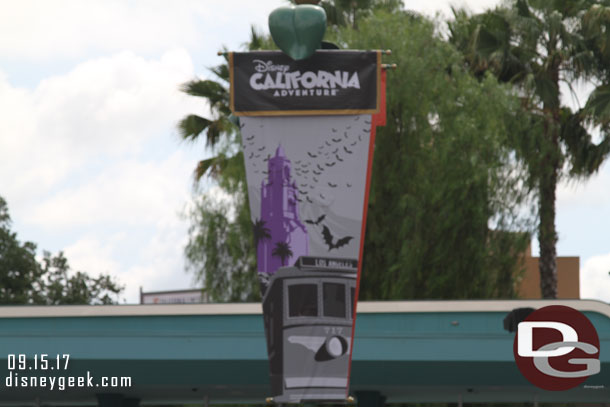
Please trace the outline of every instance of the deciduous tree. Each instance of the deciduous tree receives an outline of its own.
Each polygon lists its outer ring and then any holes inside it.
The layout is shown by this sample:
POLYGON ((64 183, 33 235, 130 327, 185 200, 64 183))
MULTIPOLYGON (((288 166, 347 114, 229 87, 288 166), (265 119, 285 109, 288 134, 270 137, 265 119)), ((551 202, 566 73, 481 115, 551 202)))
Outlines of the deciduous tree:
POLYGON ((6 201, 0 196, 0 304, 12 305, 23 304, 57 305, 64 304, 112 304, 118 302, 118 296, 123 289, 117 282, 108 275, 102 275, 94 278, 81 271, 72 272, 67 260, 61 252, 54 256, 50 252, 45 252, 41 263, 36 258, 36 245, 31 242, 20 242, 16 233, 11 230, 11 221, 6 201))

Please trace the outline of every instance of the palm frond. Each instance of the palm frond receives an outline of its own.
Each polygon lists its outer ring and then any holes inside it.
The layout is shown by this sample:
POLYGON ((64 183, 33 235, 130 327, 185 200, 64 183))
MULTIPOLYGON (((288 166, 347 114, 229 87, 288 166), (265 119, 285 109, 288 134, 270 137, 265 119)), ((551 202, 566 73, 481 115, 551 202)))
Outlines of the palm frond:
POLYGON ((203 131, 207 129, 211 125, 212 121, 204 118, 197 115, 191 114, 186 117, 179 122, 178 127, 179 133, 182 139, 189 141, 195 141, 203 131))
POLYGON ((596 118, 596 120, 602 124, 610 124, 610 85, 600 85, 590 95, 586 105, 585 110, 596 118))
POLYGON ((193 96, 202 97, 209 101, 211 108, 218 108, 229 103, 229 95, 227 89, 217 82, 210 80, 201 80, 197 79, 186 83, 181 86, 181 91, 193 96))

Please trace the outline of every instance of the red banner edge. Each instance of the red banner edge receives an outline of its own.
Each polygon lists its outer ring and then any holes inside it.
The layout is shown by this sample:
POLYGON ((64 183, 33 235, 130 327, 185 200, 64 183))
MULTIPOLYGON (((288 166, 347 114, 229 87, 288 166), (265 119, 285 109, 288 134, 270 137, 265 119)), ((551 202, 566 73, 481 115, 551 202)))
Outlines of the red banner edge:
POLYGON ((371 181, 374 149, 376 134, 376 126, 386 126, 386 73, 385 69, 381 69, 380 104, 381 104, 379 113, 372 115, 371 126, 371 135, 370 139, 365 190, 365 195, 362 221, 358 268, 355 295, 355 300, 353 306, 353 318, 350 342, 350 353, 348 367, 348 371, 346 393, 346 401, 349 396, 349 391, 351 379, 351 373, 353 349, 357 312, 357 306, 359 295, 363 261, 363 252, 365 237, 370 187, 371 181))

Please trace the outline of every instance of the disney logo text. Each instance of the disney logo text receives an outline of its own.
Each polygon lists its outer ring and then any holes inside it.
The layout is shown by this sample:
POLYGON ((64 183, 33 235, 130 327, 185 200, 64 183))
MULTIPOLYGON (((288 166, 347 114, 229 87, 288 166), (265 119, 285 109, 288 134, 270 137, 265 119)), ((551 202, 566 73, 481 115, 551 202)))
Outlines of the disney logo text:
POLYGON ((255 64, 255 70, 260 73, 269 72, 286 72, 290 69, 288 65, 274 65, 272 61, 267 61, 267 62, 257 59, 253 60, 255 64))

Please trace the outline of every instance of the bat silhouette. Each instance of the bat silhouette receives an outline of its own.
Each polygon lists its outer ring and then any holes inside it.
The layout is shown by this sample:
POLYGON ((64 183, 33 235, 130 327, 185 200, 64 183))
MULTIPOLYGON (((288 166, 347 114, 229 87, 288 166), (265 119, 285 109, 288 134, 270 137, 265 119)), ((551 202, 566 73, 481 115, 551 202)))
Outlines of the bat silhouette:
POLYGON ((346 183, 347 187, 350 188, 351 188, 352 185, 350 183, 346 183))
POLYGON ((358 143, 355 141, 352 143, 349 144, 352 146, 354 146, 358 143))
POLYGON ((298 202, 302 202, 302 199, 301 199, 297 197, 296 199, 298 202))
POLYGON ((344 146, 344 151, 349 154, 351 154, 354 152, 352 151, 351 151, 344 146))
POLYGON ((351 129, 351 126, 347 126, 346 129, 349 129, 347 130, 351 129))
POLYGON ((262 155, 259 154, 255 155, 255 158, 260 158, 261 156, 262 155))
POLYGON ((270 155, 269 155, 262 161, 266 162, 270 159, 270 155))
POLYGON ((331 167, 335 165, 337 163, 335 162, 331 163, 326 163, 324 164, 328 167, 331 167))
POLYGON ((316 177, 312 177, 314 181, 314 182, 318 182, 318 179, 316 177))
POLYGON ((298 191, 299 193, 305 195, 307 194, 307 192, 299 190, 298 191))
POLYGON ((315 220, 305 220, 306 223, 314 225, 318 225, 324 219, 326 215, 324 214, 323 214, 314 221, 315 220))
POLYGON ((332 132, 337 132, 337 130, 333 128, 331 128, 332 132))
POLYGON ((318 169, 321 171, 322 171, 325 169, 322 167, 318 164, 316 164, 318 169))
POLYGON ((264 174, 267 175, 268 173, 268 171, 260 171, 264 174))
POLYGON ((315 158, 317 157, 317 155, 310 153, 312 152, 307 152, 307 153, 310 157, 315 158))
POLYGON ((308 202, 313 204, 313 201, 307 196, 306 195, 306 199, 308 202))
POLYGON ((249 141, 251 140, 256 136, 253 135, 252 136, 245 138, 249 141))
POLYGON ((253 140, 252 142, 247 143, 250 145, 254 145, 255 144, 253 140))
POLYGON ((328 246, 328 250, 336 249, 346 245, 354 238, 351 236, 346 236, 336 240, 334 243, 334 237, 331 233, 327 226, 323 225, 323 229, 322 234, 325 242, 328 246))
POLYGON ((359 141, 362 141, 361 136, 360 134, 358 137, 359 141))
POLYGON ((361 116, 356 116, 354 119, 354 121, 358 121, 360 117, 361 116))
POLYGON ((249 157, 249 159, 252 159, 254 155, 254 153, 252 152, 249 157))
POLYGON ((306 184, 300 184, 300 186, 304 188, 308 186, 308 184, 304 183, 306 184))
POLYGON ((334 184, 330 182, 328 182, 328 185, 333 188, 336 188, 337 186, 337 184, 334 184))
POLYGON ((365 119, 364 123, 369 124, 371 124, 371 121, 366 121, 365 119))
POLYGON ((317 175, 320 175, 322 173, 314 170, 313 169, 313 173, 317 175))
POLYGON ((348 137, 348 136, 347 132, 344 132, 344 136, 346 140, 348 137))
POLYGON ((301 160, 297 160, 299 161, 295 161, 295 164, 300 164, 301 162, 301 160))
POLYGON ((337 153, 339 149, 337 147, 333 152, 333 154, 336 154, 337 153))
POLYGON ((331 146, 331 144, 327 141, 325 141, 325 143, 327 146, 331 146))
POLYGON ((300 171, 304 174, 308 174, 309 172, 309 170, 302 170, 300 171))
POLYGON ((343 162, 344 160, 340 158, 336 153, 335 156, 338 161, 339 161, 343 162))
POLYGON ((262 151, 266 149, 265 148, 267 147, 263 146, 259 148, 258 151, 262 151))
POLYGON ((239 123, 240 130, 241 129, 243 129, 245 127, 245 123, 239 123))
POLYGON ((341 141, 340 137, 339 139, 336 139, 332 138, 332 141, 336 143, 340 142, 341 141))

